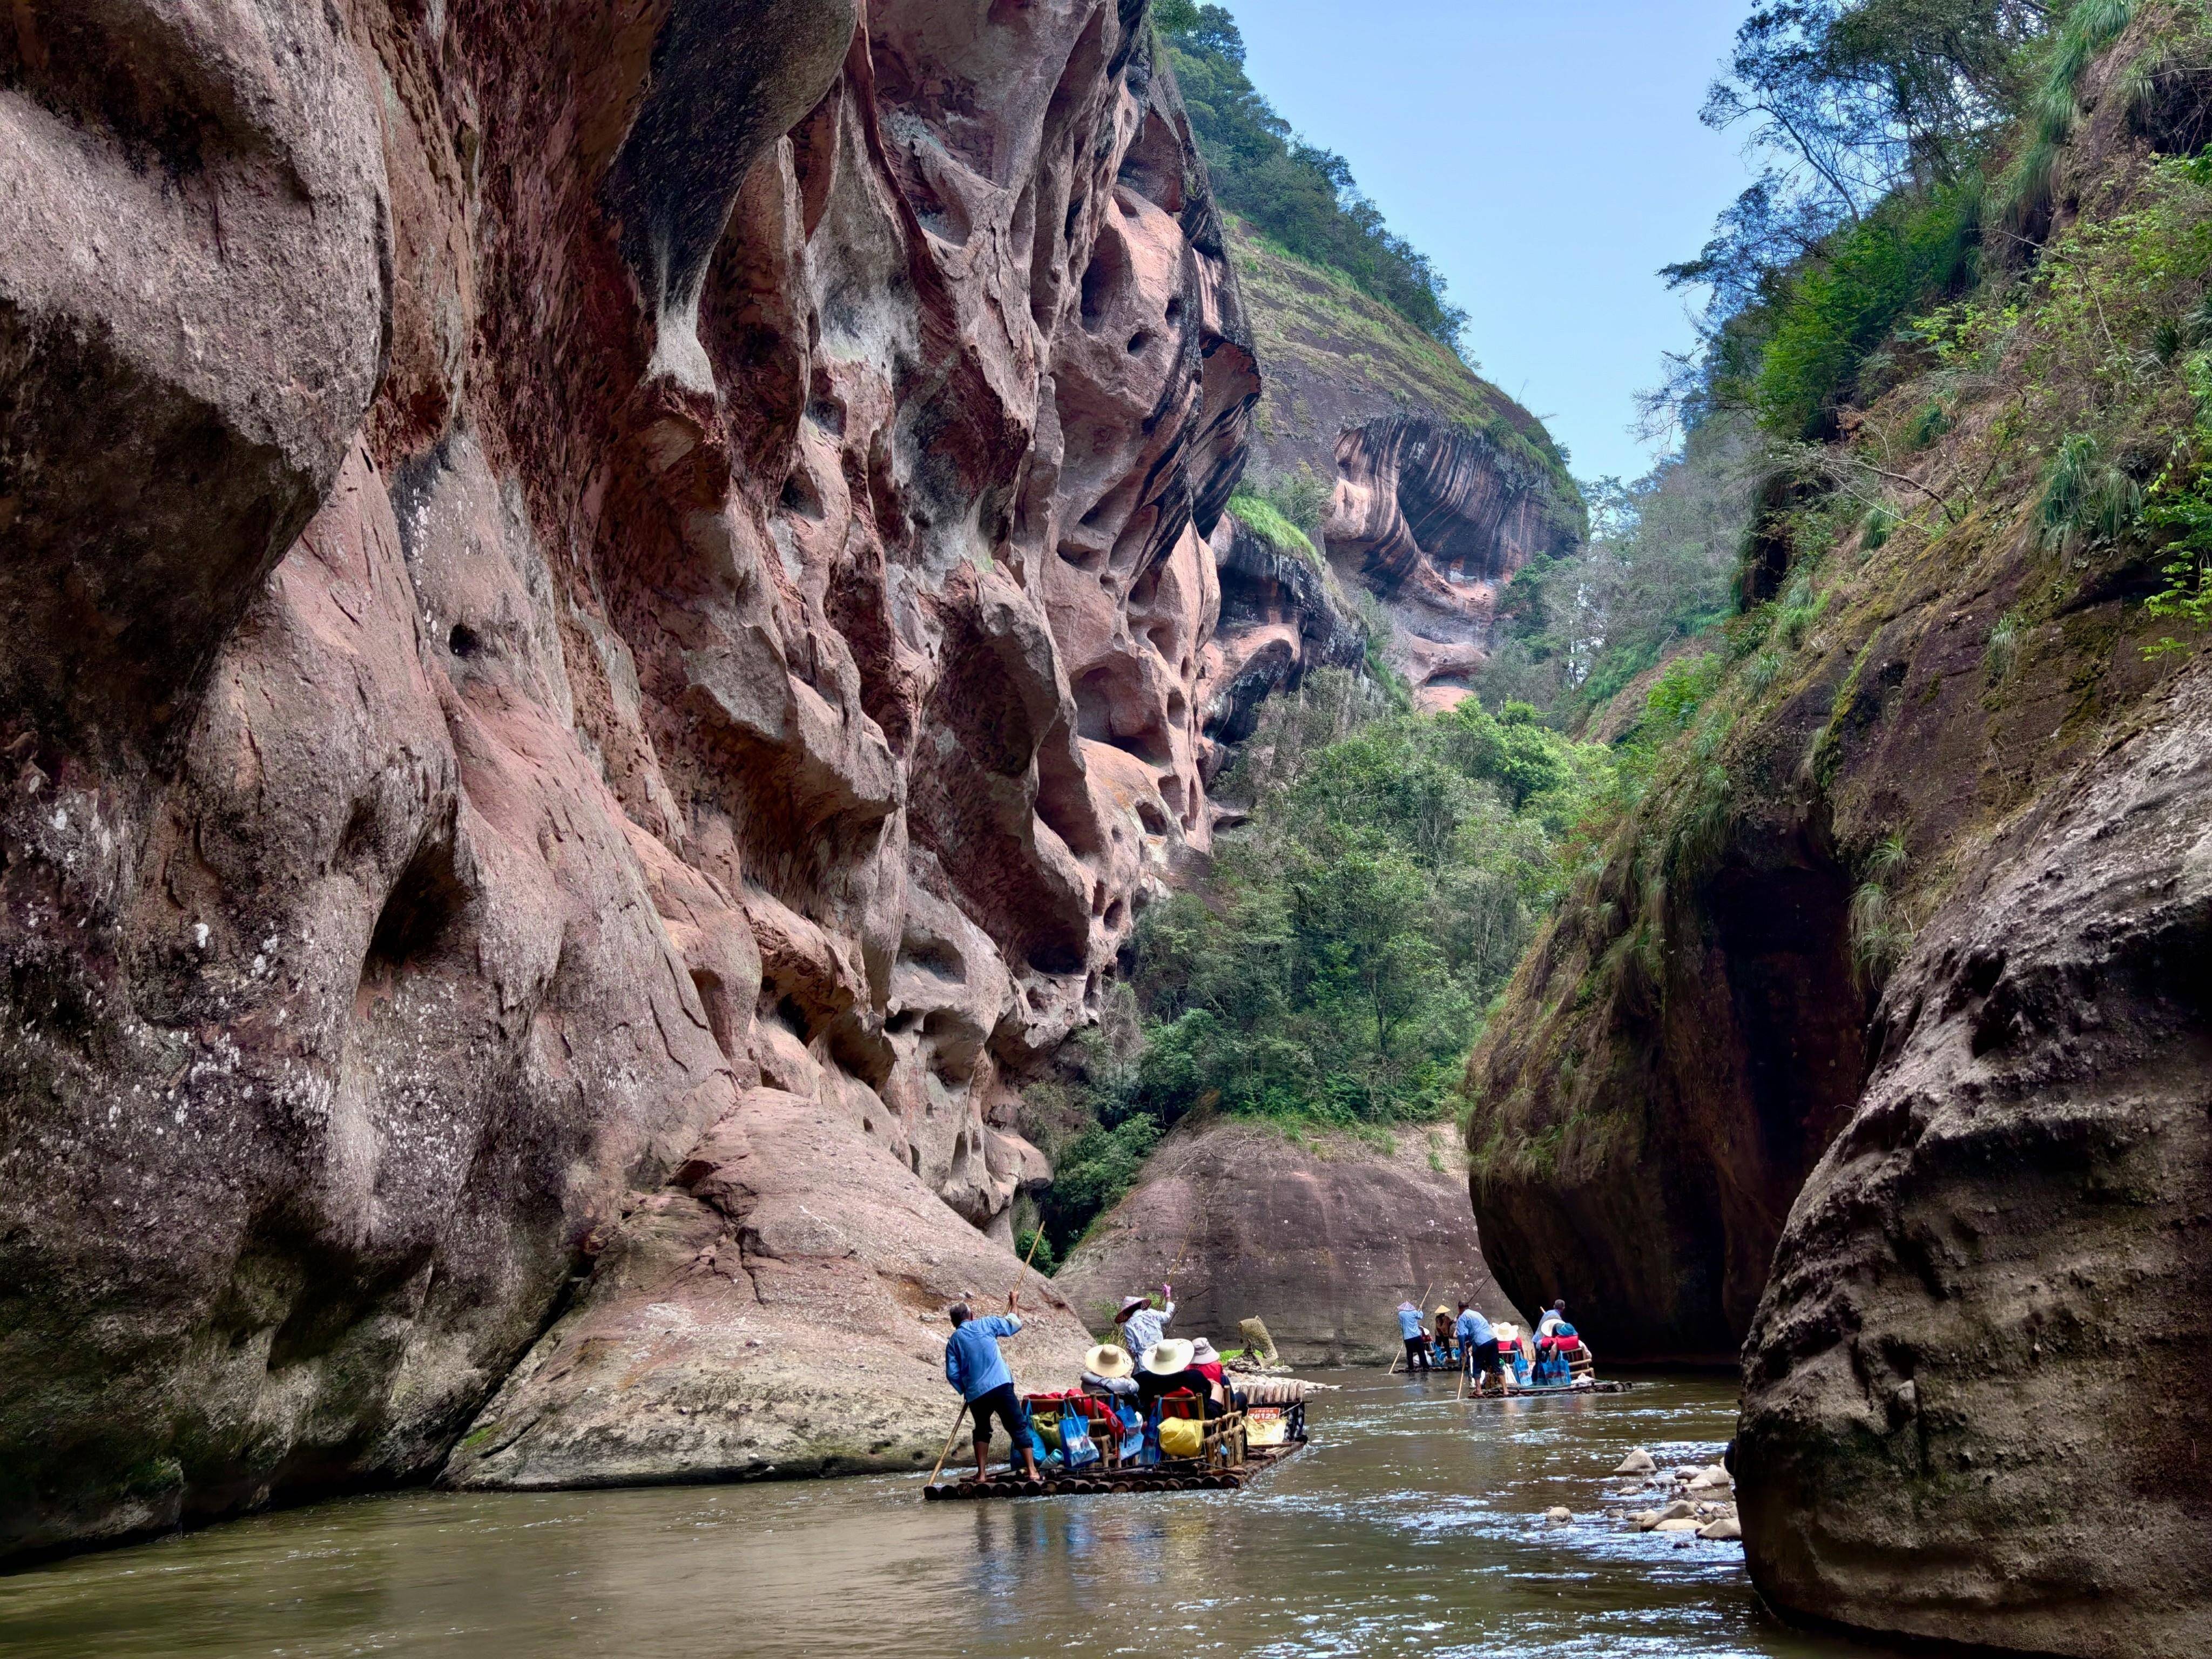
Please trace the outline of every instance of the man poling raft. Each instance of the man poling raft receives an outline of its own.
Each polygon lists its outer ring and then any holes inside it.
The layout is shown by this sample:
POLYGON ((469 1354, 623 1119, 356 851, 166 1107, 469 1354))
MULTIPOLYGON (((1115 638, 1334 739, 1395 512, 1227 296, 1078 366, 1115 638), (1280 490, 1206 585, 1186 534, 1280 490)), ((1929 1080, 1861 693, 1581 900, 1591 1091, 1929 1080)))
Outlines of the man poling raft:
POLYGON ((1024 1460, 1030 1480, 1040 1478, 1012 1376, 998 1347, 998 1340, 1018 1334, 1022 1328, 1017 1291, 1009 1293, 1006 1316, 975 1320, 965 1303, 954 1305, 948 1313, 954 1330, 946 1345, 945 1371, 948 1382, 963 1395, 963 1405, 974 1421, 973 1444, 976 1466, 975 1480, 988 1480, 988 1453, 994 1419, 1006 1428, 1012 1454, 1024 1460))
POLYGON ((1390 1371, 1438 1373, 1442 1360, 1457 1372, 1462 1397, 1489 1398, 1570 1392, 1624 1393, 1628 1384, 1596 1379, 1591 1352, 1565 1316, 1565 1302, 1556 1302, 1545 1313, 1533 1337, 1510 1323, 1493 1324, 1470 1299, 1462 1299, 1455 1319, 1449 1317, 1447 1304, 1437 1307, 1432 1330, 1419 1304, 1403 1300, 1395 1310, 1405 1352, 1391 1361, 1390 1371))
MULTIPOLYGON (((931 1499, 1240 1488, 1254 1476, 1304 1449, 1306 1385, 1293 1379, 1231 1377, 1224 1356, 1207 1340, 1158 1338, 1136 1358, 1118 1344, 1104 1343, 1087 1352, 1077 1388, 1064 1392, 1030 1395, 1016 1401, 1014 1452, 1005 1479, 992 1479, 987 1462, 990 1422, 1005 1421, 1012 1381, 999 1388, 1005 1366, 995 1343, 1019 1331, 1018 1311, 1012 1298, 1007 1316, 983 1321, 959 1318, 947 1351, 946 1375, 976 1407, 977 1474, 939 1485, 933 1470, 924 1496, 931 1499)), ((1146 1297, 1131 1297, 1116 1315, 1117 1327, 1164 1325, 1174 1305, 1153 1311, 1146 1297)))

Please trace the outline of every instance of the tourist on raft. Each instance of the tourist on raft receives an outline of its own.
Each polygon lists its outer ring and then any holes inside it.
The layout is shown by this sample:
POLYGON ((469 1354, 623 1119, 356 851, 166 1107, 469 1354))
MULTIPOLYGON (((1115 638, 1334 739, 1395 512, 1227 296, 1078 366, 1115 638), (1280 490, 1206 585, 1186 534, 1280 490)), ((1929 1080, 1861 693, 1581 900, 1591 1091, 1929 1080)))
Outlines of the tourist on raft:
POLYGON ((1485 1316, 1468 1301, 1462 1301, 1455 1328, 1463 1371, 1469 1379, 1478 1381, 1479 1391, 1487 1392, 1493 1379, 1503 1388, 1498 1347, 1495 1331, 1485 1316))
POLYGON ((1553 1335, 1557 1327, 1565 1322, 1565 1302, 1558 1299, 1542 1315, 1534 1334, 1540 1339, 1553 1335))
POLYGON ((959 1392, 972 1419, 977 1480, 988 1480, 988 1455, 994 1418, 1003 1425, 1032 1482, 1040 1480, 1031 1440, 1012 1376, 998 1346, 998 1339, 1017 1335, 1022 1328, 1017 1293, 1009 1293, 1007 1315, 975 1319, 965 1303, 955 1304, 948 1314, 954 1329, 946 1345, 945 1372, 948 1382, 959 1392))
POLYGON ((1225 1407, 1214 1397, 1212 1382, 1205 1372, 1194 1366, 1198 1345, 1189 1340, 1170 1338, 1152 1346, 1142 1357, 1137 1380, 1140 1408, 1148 1415, 1160 1397, 1186 1391, 1201 1401, 1201 1416, 1209 1419, 1220 1415, 1225 1407))
POLYGON ((1093 1347, 1086 1356, 1085 1370, 1079 1382, 1085 1393, 1109 1399, 1137 1395, 1139 1388, 1134 1378, 1135 1363, 1128 1352, 1119 1346, 1109 1344, 1093 1347))
POLYGON ((1455 1328, 1449 1307, 1440 1304, 1435 1310, 1432 1343, 1432 1361, 1439 1366, 1452 1364, 1459 1356, 1454 1340, 1455 1328))
POLYGON ((1206 1379, 1213 1403, 1224 1408, 1229 1401, 1229 1391, 1222 1357, 1208 1339, 1200 1338, 1194 1342, 1190 1371, 1206 1379))
POLYGON ((1401 1303, 1396 1311, 1405 1346, 1405 1358, 1408 1372, 1432 1369, 1429 1358, 1428 1340, 1420 1309, 1409 1300, 1401 1303))
POLYGON ((1154 1310, 1148 1295, 1137 1294, 1127 1297, 1114 1320, 1121 1331, 1121 1346, 1132 1355, 1140 1358, 1164 1337, 1165 1328, 1176 1312, 1170 1285, 1164 1283, 1160 1288, 1164 1307, 1154 1310))

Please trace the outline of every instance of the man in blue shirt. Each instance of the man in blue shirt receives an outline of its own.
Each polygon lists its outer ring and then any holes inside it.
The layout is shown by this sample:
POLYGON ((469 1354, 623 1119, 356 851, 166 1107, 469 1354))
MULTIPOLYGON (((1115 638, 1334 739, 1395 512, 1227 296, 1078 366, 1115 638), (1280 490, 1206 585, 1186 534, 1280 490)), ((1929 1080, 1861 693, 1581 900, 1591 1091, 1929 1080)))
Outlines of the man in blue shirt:
POLYGON ((979 1481, 988 1479, 987 1461, 994 1418, 1003 1424, 1031 1482, 1040 1479, 1022 1408, 1009 1370, 998 1347, 998 1339, 1013 1336, 1022 1329, 1017 1293, 1009 1293, 1007 1316, 974 1319, 966 1304, 955 1304, 949 1311, 953 1330, 946 1346, 945 1372, 948 1382, 959 1392, 974 1420, 973 1442, 979 1481))
POLYGON ((1431 1370, 1424 1318, 1419 1308, 1409 1301, 1401 1303, 1396 1311, 1404 1343, 1407 1367, 1409 1374, 1417 1370, 1431 1370))
POLYGON ((1468 1377, 1474 1378, 1480 1367, 1480 1376, 1477 1392, 1487 1392, 1494 1378, 1502 1389, 1503 1384, 1494 1329, 1484 1316, 1467 1301, 1462 1301, 1455 1329, 1462 1350, 1464 1371, 1468 1377))

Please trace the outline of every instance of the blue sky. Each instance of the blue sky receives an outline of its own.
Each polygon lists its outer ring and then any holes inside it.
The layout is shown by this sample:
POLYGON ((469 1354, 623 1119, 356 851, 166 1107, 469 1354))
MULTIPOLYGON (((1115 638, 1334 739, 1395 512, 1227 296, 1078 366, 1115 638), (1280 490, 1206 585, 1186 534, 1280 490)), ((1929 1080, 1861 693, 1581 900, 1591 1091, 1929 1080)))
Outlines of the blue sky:
POLYGON ((1629 434, 1635 392, 1656 381, 1661 353, 1690 343, 1684 295, 1669 293, 1654 273, 1700 248, 1715 216, 1749 180, 1736 138, 1704 130, 1695 112, 1751 0, 1224 0, 1243 29, 1251 78, 1305 138, 1341 153, 1395 230, 1430 255, 1473 319, 1467 338, 1486 375, 1545 417, 1581 477, 1640 474, 1655 457, 1629 434))

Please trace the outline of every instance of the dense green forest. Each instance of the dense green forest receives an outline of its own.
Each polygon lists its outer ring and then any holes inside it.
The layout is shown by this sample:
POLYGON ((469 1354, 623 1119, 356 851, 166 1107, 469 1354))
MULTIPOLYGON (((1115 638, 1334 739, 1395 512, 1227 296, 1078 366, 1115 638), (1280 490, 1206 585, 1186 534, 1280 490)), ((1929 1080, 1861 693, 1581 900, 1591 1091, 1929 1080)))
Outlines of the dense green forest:
POLYGON ((1343 157, 1303 142, 1245 72, 1245 46, 1237 25, 1226 8, 1189 0, 1158 0, 1154 16, 1167 48, 1219 202, 1298 257, 1342 272, 1361 290, 1397 311, 1419 328, 1455 348, 1467 313, 1446 301, 1444 283, 1425 257, 1386 228, 1381 211, 1359 191, 1343 157))
POLYGON ((1806 0, 1756 9, 1702 112, 1708 124, 1746 134, 1760 171, 1698 254, 1662 274, 1705 299, 1698 348, 1669 362, 1645 410, 1653 428, 1678 434, 1677 450, 1643 481, 1588 485, 1595 534, 1585 553, 1522 571, 1504 595, 1503 643, 1479 685, 1486 697, 1528 700, 1570 730, 1669 654, 1694 651, 1711 631, 1771 604, 1797 635, 1819 608, 1826 556, 1847 539, 1862 556, 1900 527, 1918 534, 1957 522, 1971 503, 1898 495, 1901 470, 1948 429, 1952 396, 1991 368, 2025 326, 2075 312, 2104 335, 2106 362, 2078 364, 2081 386, 2052 385, 2004 452, 2045 469, 2041 497, 2056 534, 2116 543, 2132 532, 2173 550, 2154 607, 2185 622, 2203 619, 2212 516, 2197 509, 2196 440, 2152 439, 2156 382, 2212 381, 2212 313, 2135 318, 2143 337, 2123 347, 2111 310, 2199 263, 2193 203, 2207 132, 2183 88, 2201 72, 2202 9, 2094 0, 2051 7, 2017 0, 1806 0), (2128 125, 2175 155, 2155 207, 2130 218, 2128 248, 2112 249, 2108 232, 2074 229, 2059 155, 2084 118, 2082 78, 2090 63, 2141 15, 2152 41, 2117 89, 2128 125), (1933 397, 1900 416, 1869 422, 1866 412, 1934 372, 1933 397))

